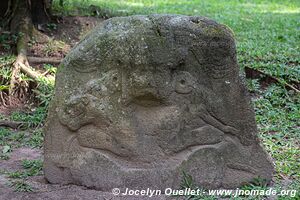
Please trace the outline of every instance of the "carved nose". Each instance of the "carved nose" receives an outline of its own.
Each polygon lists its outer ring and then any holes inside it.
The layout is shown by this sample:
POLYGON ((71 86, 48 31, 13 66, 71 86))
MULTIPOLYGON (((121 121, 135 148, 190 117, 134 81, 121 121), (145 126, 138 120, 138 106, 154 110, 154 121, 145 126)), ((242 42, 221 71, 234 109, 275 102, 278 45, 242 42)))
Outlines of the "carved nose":
POLYGON ((135 88, 151 88, 155 87, 155 83, 153 74, 152 73, 148 73, 140 74, 142 75, 136 74, 134 73, 132 76, 132 87, 135 88))
POLYGON ((155 78, 151 72, 146 72, 148 73, 138 74, 133 74, 132 77, 131 92, 131 96, 133 96, 135 98, 139 96, 143 96, 146 95, 146 96, 150 95, 155 96, 157 92, 157 86, 155 82, 155 78))
POLYGON ((122 87, 122 100, 124 103, 128 103, 134 101, 134 102, 142 96, 156 96, 157 94, 157 89, 154 77, 152 73, 148 72, 146 73, 141 74, 136 73, 132 73, 128 79, 128 81, 126 85, 126 87, 122 87))

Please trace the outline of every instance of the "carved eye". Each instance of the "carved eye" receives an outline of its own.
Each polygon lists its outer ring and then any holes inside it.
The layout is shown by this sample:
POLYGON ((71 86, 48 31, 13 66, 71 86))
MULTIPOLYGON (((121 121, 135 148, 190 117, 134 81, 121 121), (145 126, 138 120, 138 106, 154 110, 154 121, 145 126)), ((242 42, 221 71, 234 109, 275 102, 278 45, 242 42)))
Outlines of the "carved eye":
POLYGON ((117 82, 118 81, 118 77, 116 76, 115 76, 112 78, 113 82, 117 82))
POLYGON ((191 73, 185 72, 178 72, 177 74, 176 72, 175 83, 175 90, 177 93, 184 94, 190 93, 193 89, 195 84, 194 78, 189 74, 191 73))
POLYGON ((183 79, 181 80, 180 81, 181 85, 185 85, 186 83, 187 82, 183 79))

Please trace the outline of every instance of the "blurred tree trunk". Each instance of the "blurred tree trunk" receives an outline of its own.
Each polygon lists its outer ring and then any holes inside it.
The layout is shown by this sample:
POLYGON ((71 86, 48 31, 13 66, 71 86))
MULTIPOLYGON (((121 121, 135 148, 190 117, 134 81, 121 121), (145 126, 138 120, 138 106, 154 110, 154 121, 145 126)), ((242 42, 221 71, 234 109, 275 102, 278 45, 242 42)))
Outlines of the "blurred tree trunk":
POLYGON ((3 24, 9 25, 12 31, 17 27, 19 22, 26 17, 30 18, 30 23, 32 23, 35 25, 43 24, 47 23, 50 19, 50 11, 52 0, 1 0, 0 3, 0 17, 5 23, 3 24))
POLYGON ((3 18, 7 10, 8 6, 8 1, 2 0, 0 2, 0 18, 3 18))
POLYGON ((19 75, 20 71, 26 74, 30 77, 34 79, 40 75, 30 68, 27 58, 27 44, 29 41, 30 36, 33 32, 35 25, 39 30, 39 26, 48 23, 50 20, 50 9, 52 0, 1 0, 0 6, 1 6, 0 12, 0 16, 2 20, 2 25, 10 29, 11 32, 18 35, 17 44, 16 43, 17 56, 16 60, 13 65, 11 79, 10 83, 9 96, 11 97, 15 95, 18 88, 19 79, 19 75))

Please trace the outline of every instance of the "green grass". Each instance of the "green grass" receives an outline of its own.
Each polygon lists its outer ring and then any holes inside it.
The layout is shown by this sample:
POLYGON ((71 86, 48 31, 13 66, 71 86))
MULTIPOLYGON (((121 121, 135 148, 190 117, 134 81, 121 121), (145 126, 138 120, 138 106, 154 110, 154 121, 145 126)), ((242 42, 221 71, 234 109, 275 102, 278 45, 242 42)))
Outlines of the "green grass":
MULTIPOLYGON (((48 106, 53 93, 54 85, 54 80, 53 76, 48 77, 44 77, 40 78, 37 82, 37 86, 34 90, 35 96, 40 107, 29 107, 30 109, 17 110, 12 113, 8 116, 0 114, 0 120, 9 120, 13 121, 22 122, 21 130, 15 131, 4 127, 0 127, 0 160, 5 160, 9 159, 10 152, 14 149, 23 146, 28 146, 34 148, 41 148, 43 145, 43 134, 42 129, 47 113, 48 106)), ((9 81, 11 73, 11 65, 15 58, 12 56, 2 56, 0 59, 0 92, 7 93, 9 85, 9 81)), ((57 69, 50 65, 45 65, 45 68, 49 73, 53 75, 57 69)), ((31 80, 26 77, 21 77, 24 82, 26 78, 30 81, 31 80)))
MULTIPOLYGON (((181 189, 189 188, 198 192, 198 194, 194 195, 190 195, 186 196, 186 199, 191 200, 217 200, 221 199, 240 200, 262 200, 267 199, 270 195, 271 191, 275 191, 279 194, 283 190, 289 192, 282 195, 278 195, 277 194, 276 199, 281 200, 295 200, 300 198, 299 187, 294 183, 286 187, 281 186, 283 185, 276 184, 271 188, 267 185, 264 179, 256 178, 253 182, 243 186, 237 190, 231 190, 221 189, 217 191, 215 190, 206 190, 197 185, 195 185, 193 181, 193 177, 189 175, 184 172, 182 181, 181 185, 181 189), (217 194, 221 191, 222 193, 217 194)), ((176 199, 177 195, 173 198, 176 199)))
POLYGON ((23 170, 10 172, 6 172, 4 171, 0 173, 5 174, 11 179, 10 186, 13 187, 16 192, 29 192, 33 191, 33 190, 32 186, 27 183, 27 178, 31 176, 43 175, 42 174, 42 166, 43 164, 41 160, 22 160, 22 164, 23 170))
POLYGON ((13 130, 4 127, 0 127, 0 160, 5 160, 9 159, 9 155, 13 150, 13 149, 26 146, 27 147, 38 148, 42 148, 43 144, 43 137, 44 137, 42 129, 43 124, 46 117, 47 110, 47 106, 41 106, 29 112, 22 111, 18 111, 14 112, 9 116, 5 116, 0 114, 0 119, 10 120, 14 121, 23 122, 24 124, 20 130, 13 130))
POLYGON ((20 145, 23 146, 28 146, 34 148, 41 148, 43 143, 43 132, 41 128, 36 129, 34 130, 18 131, 11 130, 7 128, 0 128, 0 146, 12 146, 19 147, 20 145))
POLYGON ((40 128, 33 130, 27 129, 29 130, 23 131, 15 131, 5 128, 1 128, 0 126, 0 161, 9 159, 10 155, 11 152, 15 149, 21 147, 42 148, 43 146, 43 138, 44 138, 42 129, 40 128))
POLYGON ((25 182, 27 181, 23 180, 16 180, 18 181, 14 181, 10 183, 10 186, 14 188, 14 191, 19 192, 32 192, 33 190, 32 186, 25 182))
POLYGON ((30 176, 33 176, 42 175, 42 166, 43 164, 41 160, 22 160, 22 167, 25 169, 21 171, 15 171, 7 173, 8 177, 10 178, 21 179, 25 179, 30 176))
POLYGON ((15 57, 13 56, 0 56, 0 92, 5 91, 7 91, 9 88, 9 82, 11 75, 11 69, 9 65, 11 65, 14 61, 15 57))
POLYGON ((299 129, 300 125, 299 121, 300 117, 300 96, 291 94, 281 87, 277 85, 271 85, 264 91, 259 94, 258 98, 254 99, 256 118, 260 131, 260 137, 267 150, 275 161, 276 175, 276 182, 279 184, 283 177, 290 179, 295 185, 300 192, 300 131, 299 129))
POLYGON ((24 122, 24 126, 28 128, 32 128, 40 126, 42 126, 45 118, 46 116, 46 107, 42 106, 30 111, 26 111, 28 112, 23 111, 19 111, 13 112, 10 116, 10 120, 24 122))

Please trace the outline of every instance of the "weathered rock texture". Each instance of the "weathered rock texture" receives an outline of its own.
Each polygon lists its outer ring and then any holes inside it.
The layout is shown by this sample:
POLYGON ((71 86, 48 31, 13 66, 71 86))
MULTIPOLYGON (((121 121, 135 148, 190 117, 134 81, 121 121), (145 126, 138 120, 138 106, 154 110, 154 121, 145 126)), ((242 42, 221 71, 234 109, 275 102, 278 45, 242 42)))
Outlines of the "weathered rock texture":
POLYGON ((113 188, 142 188, 163 189, 167 187, 178 188, 184 171, 192 176, 196 184, 206 188, 231 188, 240 186, 259 177, 269 181, 272 176, 273 167, 259 143, 253 109, 244 86, 240 78, 236 57, 235 43, 231 31, 226 27, 206 18, 174 15, 151 15, 108 19, 103 25, 97 28, 76 46, 63 61, 57 75, 55 95, 51 105, 45 131, 45 176, 52 183, 73 183, 108 191, 113 188))

